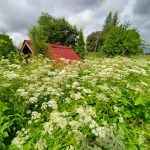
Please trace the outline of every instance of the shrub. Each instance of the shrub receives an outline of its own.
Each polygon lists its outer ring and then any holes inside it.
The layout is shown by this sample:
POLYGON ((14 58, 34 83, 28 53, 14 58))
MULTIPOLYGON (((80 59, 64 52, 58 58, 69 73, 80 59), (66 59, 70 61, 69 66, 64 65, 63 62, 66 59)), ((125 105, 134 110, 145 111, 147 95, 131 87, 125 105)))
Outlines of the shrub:
POLYGON ((121 25, 118 27, 116 27, 111 30, 106 39, 103 46, 102 46, 101 50, 108 56, 112 56, 119 55, 126 56, 131 55, 142 54, 143 52, 142 46, 143 42, 141 38, 139 33, 136 28, 129 29, 127 25, 121 25))
POLYGON ((10 39, 8 35, 2 34, 0 34, 0 56, 5 56, 3 57, 7 58, 9 53, 12 52, 16 52, 16 49, 14 45, 13 44, 12 39, 10 39))

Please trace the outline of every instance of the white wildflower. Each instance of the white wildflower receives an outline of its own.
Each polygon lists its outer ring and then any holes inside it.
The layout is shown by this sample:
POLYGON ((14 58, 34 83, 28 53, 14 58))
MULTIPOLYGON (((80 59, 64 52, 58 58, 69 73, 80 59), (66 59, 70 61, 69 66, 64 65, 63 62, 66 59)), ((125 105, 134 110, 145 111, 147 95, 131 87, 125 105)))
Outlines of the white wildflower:
POLYGON ((108 96, 107 98, 104 94, 100 93, 101 94, 97 94, 96 97, 97 99, 105 102, 108 102, 109 98, 108 100, 108 96))
POLYGON ((89 127, 91 129, 98 127, 98 124, 93 120, 91 120, 89 127))
POLYGON ((35 111, 34 110, 31 114, 31 120, 39 119, 41 115, 42 114, 35 111))
POLYGON ((28 92, 25 91, 25 89, 18 89, 16 92, 17 94, 23 97, 27 97, 28 96, 28 92))
POLYGON ((80 83, 79 85, 79 82, 75 82, 77 81, 73 82, 72 87, 72 88, 76 88, 79 87, 80 83))
POLYGON ((66 118, 60 117, 56 118, 53 120, 53 121, 57 123, 57 127, 58 126, 63 129, 64 128, 66 127, 68 123, 67 122, 66 118))
POLYGON ((51 135, 53 130, 54 130, 53 126, 51 122, 45 122, 43 127, 44 129, 44 133, 48 132, 49 135, 51 135))
POLYGON ((141 143, 141 145, 144 144, 145 140, 145 139, 144 135, 139 135, 138 141, 140 145, 141 143))
POLYGON ((36 103, 38 100, 38 98, 36 97, 30 97, 29 100, 30 103, 36 103))
POLYGON ((114 106, 114 110, 116 113, 120 110, 119 109, 115 104, 114 106))
POLYGON ((31 110, 27 110, 26 113, 29 114, 31 113, 31 110))
POLYGON ((80 123, 74 120, 72 121, 70 121, 69 124, 73 129, 78 129, 80 127, 80 123))
POLYGON ((69 146, 67 146, 66 150, 75 150, 75 148, 71 145, 69 146))
POLYGON ((91 94, 93 92, 89 89, 85 89, 84 87, 83 91, 84 93, 91 94))
POLYGON ((47 102, 48 107, 52 107, 52 109, 57 110, 58 108, 57 102, 55 100, 51 100, 47 102))
POLYGON ((119 118, 119 122, 122 123, 123 123, 124 120, 122 115, 120 114, 119 118))
POLYGON ((41 109, 43 110, 47 108, 47 102, 43 102, 45 103, 42 103, 41 109))
POLYGON ((102 126, 103 124, 106 128, 108 125, 107 120, 101 119, 102 123, 102 126))
POLYGON ((84 97, 81 96, 81 93, 77 92, 79 93, 72 94, 71 97, 75 99, 73 100, 80 100, 84 97))
POLYGON ((66 99, 65 97, 65 101, 68 103, 70 103, 71 102, 70 98, 67 97, 66 99))
POLYGON ((29 119, 28 124, 31 124, 32 122, 32 120, 30 120, 29 119))
POLYGON ((35 148, 38 150, 43 150, 47 148, 47 145, 45 140, 41 138, 36 142, 35 148))

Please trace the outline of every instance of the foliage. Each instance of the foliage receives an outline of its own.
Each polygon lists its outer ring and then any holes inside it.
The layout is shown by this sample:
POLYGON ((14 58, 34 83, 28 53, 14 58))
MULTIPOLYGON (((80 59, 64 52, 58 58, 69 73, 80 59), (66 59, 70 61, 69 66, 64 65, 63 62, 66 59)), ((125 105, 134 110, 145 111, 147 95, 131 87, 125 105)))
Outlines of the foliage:
POLYGON ((143 53, 142 44, 143 41, 142 40, 139 33, 136 28, 129 28, 129 25, 120 25, 120 26, 113 29, 109 34, 106 39, 102 48, 101 49, 107 56, 124 55, 122 56, 134 55, 143 53))
POLYGON ((49 44, 46 44, 46 38, 43 34, 42 32, 43 32, 41 27, 39 25, 39 27, 33 26, 31 31, 30 29, 29 35, 30 39, 31 39, 33 48, 36 54, 39 55, 37 54, 42 54, 44 57, 48 57, 49 56, 50 48, 49 44))
POLYGON ((8 117, 6 111, 8 110, 7 103, 1 102, 0 100, 0 111, 1 109, 0 114, 0 149, 5 149, 6 147, 6 142, 4 142, 9 135, 8 136, 9 131, 9 127, 12 123, 12 121, 9 116, 8 117))
POLYGON ((81 59, 83 59, 85 54, 84 55, 85 51, 85 44, 84 39, 83 32, 81 29, 79 32, 79 36, 77 40, 75 49, 76 53, 80 56, 81 59))
POLYGON ((110 12, 106 18, 106 19, 104 23, 103 28, 101 32, 102 40, 103 43, 101 44, 103 44, 107 37, 110 33, 112 30, 115 30, 113 29, 117 27, 119 22, 118 19, 118 12, 115 13, 113 17, 112 14, 112 12, 110 12))
POLYGON ((12 39, 10 39, 10 37, 8 35, 4 34, 0 34, 0 56, 4 56, 5 58, 9 56, 7 55, 11 52, 16 52, 16 49, 14 45, 13 44, 12 39))
POLYGON ((100 47, 101 45, 102 47, 102 41, 101 32, 99 31, 95 31, 97 32, 93 32, 89 35, 88 36, 86 40, 86 50, 89 52, 98 52, 98 50, 100 47))
POLYGON ((0 116, 1 121, 0 128, 0 143, 9 150, 32 149, 40 150, 45 149, 68 149, 91 150, 112 149, 119 150, 130 149, 128 150, 138 149, 149 150, 150 146, 149 142, 150 138, 150 118, 149 114, 150 108, 150 73, 149 69, 150 65, 150 56, 126 58, 125 57, 105 58, 97 58, 89 57, 85 59, 85 63, 79 62, 74 62, 70 65, 66 65, 62 69, 54 68, 50 59, 44 59, 39 54, 38 57, 34 57, 30 58, 27 65, 24 59, 19 63, 17 59, 10 62, 9 60, 3 58, 0 62, 0 106, 2 106, 0 116))
POLYGON ((106 18, 106 19, 103 26, 102 31, 97 31, 92 33, 87 37, 86 42, 86 48, 88 52, 96 52, 100 50, 101 50, 101 46, 103 46, 105 41, 107 37, 110 33, 115 28, 117 27, 119 22, 118 17, 118 12, 115 12, 114 16, 113 17, 112 12, 110 12, 106 18))
POLYGON ((37 25, 34 25, 29 31, 29 38, 30 36, 33 40, 40 36, 40 37, 40 41, 41 39, 48 43, 65 45, 68 46, 72 46, 74 49, 76 39, 78 35, 78 31, 75 26, 70 25, 64 18, 57 18, 53 17, 47 13, 42 13, 40 17, 38 18, 37 25), (40 31, 40 35, 39 34, 39 29, 40 31))

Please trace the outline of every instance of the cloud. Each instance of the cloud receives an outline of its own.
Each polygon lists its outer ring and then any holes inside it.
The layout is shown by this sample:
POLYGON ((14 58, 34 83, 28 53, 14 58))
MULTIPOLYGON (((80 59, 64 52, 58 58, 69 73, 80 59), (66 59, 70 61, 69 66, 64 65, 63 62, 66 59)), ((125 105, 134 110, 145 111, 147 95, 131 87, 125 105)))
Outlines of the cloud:
POLYGON ((102 7, 101 6, 105 0, 61 0, 61 7, 65 8, 66 9, 75 13, 77 13, 81 11, 84 11, 88 9, 94 9, 98 7, 102 7))
POLYGON ((94 16, 94 12, 90 10, 85 10, 85 11, 75 14, 74 14, 68 18, 69 23, 73 25, 77 25, 79 28, 84 28, 84 27, 92 22, 94 16))
POLYGON ((10 36, 10 38, 12 38, 14 42, 15 45, 17 45, 21 42, 22 42, 26 39, 28 39, 28 36, 17 32, 12 32, 8 33, 10 36), (19 41, 19 42, 18 43, 18 41, 19 41))
POLYGON ((134 14, 139 15, 144 15, 149 16, 150 12, 150 0, 137 0, 134 8, 134 14))
POLYGON ((19 44, 23 39, 28 38, 28 29, 32 27, 36 22, 42 11, 43 12, 47 12, 52 15, 58 17, 65 17, 72 25, 76 24, 78 28, 84 28, 84 32, 85 38, 92 32, 97 30, 101 30, 106 17, 110 11, 114 12, 119 11, 119 14, 121 22, 124 22, 124 20, 130 20, 134 26, 138 28, 141 33, 143 38, 149 40, 150 28, 150 23, 148 15, 149 15, 150 4, 149 0, 112 0, 73 0, 75 1, 67 0, 29 0, 0 0, 0 31, 6 31, 12 38, 15 43, 19 44))

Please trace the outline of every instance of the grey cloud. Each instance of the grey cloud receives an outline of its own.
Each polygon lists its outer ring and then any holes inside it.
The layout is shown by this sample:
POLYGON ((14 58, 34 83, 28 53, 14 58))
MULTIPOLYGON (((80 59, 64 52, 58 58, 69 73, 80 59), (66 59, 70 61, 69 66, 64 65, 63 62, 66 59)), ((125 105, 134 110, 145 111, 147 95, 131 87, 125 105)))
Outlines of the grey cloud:
MULTIPOLYGON (((24 38, 22 37, 27 38, 28 29, 32 27, 36 22, 42 11, 43 12, 47 12, 52 15, 59 17, 64 17, 69 21, 70 18, 71 23, 76 23, 77 27, 81 25, 81 23, 83 24, 85 28, 84 32, 86 37, 91 32, 97 30, 101 30, 104 19, 108 14, 110 11, 114 12, 119 11, 119 13, 121 13, 130 0, 94 0, 0 0, 0 30, 7 31, 13 39, 15 42, 19 43, 24 38), (89 13, 86 12, 91 12, 89 13), (82 16, 79 15, 84 15, 82 16)), ((133 17, 131 21, 135 27, 139 27, 139 28, 142 33, 143 37, 144 37, 148 38, 149 32, 150 24, 148 16, 150 1, 148 0, 137 0, 137 1, 134 7, 134 14, 138 14, 137 15, 133 17), (142 26, 141 24, 142 21, 142 26)))
POLYGON ((137 0, 134 6, 133 11, 134 18, 133 19, 134 25, 137 27, 141 34, 143 38, 147 40, 149 43, 150 41, 150 36, 149 38, 150 30, 150 23, 149 19, 150 11, 150 0, 137 0))
MULTIPOLYGON (((17 0, 13 1, 7 0, 1 0, 0 3, 0 30, 1 28, 9 32, 13 32, 18 31, 22 32, 22 30, 30 28, 36 21, 38 17, 41 13, 41 12, 46 11, 53 12, 53 8, 51 3, 52 1, 48 3, 49 5, 45 5, 45 2, 39 1, 38 2, 34 0, 17 0)), ((46 1, 48 2, 48 0, 46 1)))
POLYGON ((105 0, 61 0, 61 4, 63 8, 64 7, 66 9, 68 9, 72 11, 77 12, 83 11, 87 9, 93 9, 101 6, 105 0))
POLYGON ((134 11, 133 11, 136 16, 136 14, 139 15, 145 15, 149 16, 150 12, 150 0, 137 0, 135 6, 134 7, 134 11))

